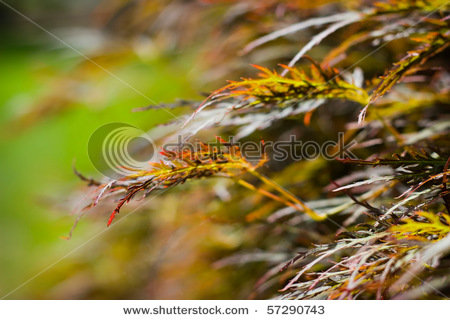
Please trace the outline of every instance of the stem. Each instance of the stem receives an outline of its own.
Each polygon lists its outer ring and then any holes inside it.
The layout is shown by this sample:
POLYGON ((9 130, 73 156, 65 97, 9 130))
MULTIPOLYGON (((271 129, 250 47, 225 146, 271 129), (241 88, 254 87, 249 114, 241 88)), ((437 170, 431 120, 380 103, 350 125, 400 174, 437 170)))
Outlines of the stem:
POLYGON ((379 120, 380 120, 387 129, 394 137, 399 145, 402 146, 404 145, 404 139, 398 131, 383 117, 381 117, 377 112, 376 115, 379 120))
POLYGON ((236 181, 242 186, 250 190, 255 191, 271 199, 282 203, 299 211, 304 211, 300 208, 295 204, 284 199, 268 191, 261 188, 259 188, 251 184, 244 180, 240 179, 236 181))
POLYGON ((272 180, 265 177, 257 172, 258 171, 248 171, 260 180, 267 185, 270 186, 276 190, 281 194, 287 199, 291 201, 295 204, 295 208, 300 211, 303 211, 309 215, 313 220, 317 221, 321 221, 326 219, 327 215, 321 215, 317 213, 312 209, 310 208, 303 202, 287 190, 280 186, 272 180))

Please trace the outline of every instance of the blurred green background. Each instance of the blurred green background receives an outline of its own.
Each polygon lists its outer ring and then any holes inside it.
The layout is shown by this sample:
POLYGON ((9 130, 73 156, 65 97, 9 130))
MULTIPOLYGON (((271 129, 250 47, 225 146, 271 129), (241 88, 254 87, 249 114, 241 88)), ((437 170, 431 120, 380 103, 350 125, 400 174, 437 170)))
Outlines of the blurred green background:
POLYGON ((110 122, 125 122, 147 130, 156 124, 170 119, 170 115, 161 110, 148 112, 131 112, 133 108, 146 106, 154 102, 173 101, 175 97, 193 97, 196 93, 184 75, 190 71, 189 54, 166 54, 154 49, 129 51, 129 46, 121 47, 121 43, 114 43, 114 59, 108 56, 108 52, 95 56, 95 48, 104 41, 100 26, 93 24, 90 13, 96 8, 98 1, 9 1, 9 4, 88 56, 94 53, 95 61, 154 101, 150 101, 82 57, 0 2, 0 74, 1 166, 0 193, 2 208, 0 215, 0 295, 4 298, 55 298, 46 293, 58 280, 53 279, 54 263, 60 268, 69 260, 90 251, 95 243, 105 241, 105 236, 112 232, 120 233, 121 226, 109 229, 81 248, 77 248, 95 235, 105 230, 107 215, 94 219, 82 220, 70 242, 60 238, 67 235, 75 219, 73 213, 79 208, 73 200, 73 190, 79 188, 81 195, 83 185, 71 171, 74 159, 80 172, 99 177, 87 155, 87 141, 96 128, 110 122))

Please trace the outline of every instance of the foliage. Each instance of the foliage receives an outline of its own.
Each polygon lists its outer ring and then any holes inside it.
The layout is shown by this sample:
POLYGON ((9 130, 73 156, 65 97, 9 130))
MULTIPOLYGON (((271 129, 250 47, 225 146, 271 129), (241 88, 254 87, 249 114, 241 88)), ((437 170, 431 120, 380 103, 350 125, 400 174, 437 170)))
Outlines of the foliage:
MULTIPOLYGON (((207 89, 220 78, 245 74, 241 79, 213 91, 207 98, 145 108, 189 109, 181 121, 171 122, 158 142, 162 144, 180 133, 187 142, 194 137, 206 139, 214 134, 233 135, 242 141, 279 141, 289 136, 323 143, 343 132, 345 142, 355 141, 351 149, 359 159, 342 158, 330 161, 323 158, 277 161, 267 154, 255 165, 242 156, 238 147, 227 145, 224 151, 218 151, 209 144, 201 144, 201 149, 185 153, 180 149, 162 151, 162 162, 150 164, 150 168, 116 180, 107 181, 96 187, 96 194, 90 206, 118 197, 118 203, 109 221, 108 226, 124 204, 142 192, 144 197, 155 191, 191 182, 180 192, 173 188, 174 193, 193 192, 202 202, 182 210, 196 212, 220 225, 238 225, 241 233, 239 245, 227 250, 210 249, 210 254, 217 258, 213 266, 225 269, 229 266, 250 271, 256 263, 262 268, 243 279, 227 275, 250 297, 280 297, 286 299, 344 299, 443 298, 450 292, 448 277, 448 252, 450 196, 449 189, 450 129, 448 83, 449 3, 438 0, 391 0, 383 2, 351 1, 334 2, 318 1, 316 6, 307 1, 211 1, 191 4, 175 1, 151 12, 163 19, 168 9, 183 16, 181 8, 187 8, 198 21, 212 21, 219 10, 221 19, 216 31, 206 38, 192 18, 184 31, 195 39, 208 38, 203 44, 203 67, 213 70, 199 75, 207 89), (250 76, 244 59, 250 60, 260 72, 257 78, 250 76), (234 182, 223 187, 220 177, 230 178, 234 182), (217 177, 197 184, 192 182, 207 177, 217 177), (239 46, 244 57, 235 55, 239 46), (213 185, 222 191, 209 192, 213 185), (279 25, 280 16, 286 20, 286 24, 279 25)), ((149 31, 172 33, 180 19, 173 19, 172 24, 156 23, 149 31)), ((181 39, 177 39, 176 46, 183 46, 181 39)), ((135 36, 141 32, 129 30, 135 36)))
MULTIPOLYGON (((239 97, 241 103, 238 108, 242 108, 247 106, 273 104, 278 107, 282 107, 294 104, 302 100, 315 99, 344 99, 364 104, 368 103, 368 95, 364 90, 342 79, 336 69, 323 70, 320 66, 313 64, 310 69, 311 76, 308 76, 305 71, 283 65, 281 67, 288 71, 290 76, 281 76, 275 71, 271 71, 266 68, 259 66, 253 66, 261 71, 259 75, 261 79, 243 79, 240 81, 230 81, 230 84, 214 92, 209 98, 215 102, 223 99, 239 97)), ((202 109, 202 105, 198 108, 202 109)))
POLYGON ((160 152, 166 159, 159 162, 150 163, 150 169, 146 170, 137 170, 132 168, 128 168, 133 173, 129 175, 105 184, 99 186, 100 191, 92 205, 97 204, 103 196, 120 191, 125 190, 125 196, 121 199, 111 215, 107 225, 109 226, 120 209, 123 205, 131 200, 139 191, 144 191, 146 196, 150 195, 153 191, 164 189, 182 184, 188 180, 214 176, 219 174, 229 177, 236 176, 239 172, 252 171, 263 164, 265 160, 261 160, 258 164, 253 165, 241 156, 239 149, 235 146, 228 146, 226 151, 221 150, 220 145, 216 147, 201 143, 198 150, 164 150, 160 152), (238 173, 233 172, 237 169, 238 173))

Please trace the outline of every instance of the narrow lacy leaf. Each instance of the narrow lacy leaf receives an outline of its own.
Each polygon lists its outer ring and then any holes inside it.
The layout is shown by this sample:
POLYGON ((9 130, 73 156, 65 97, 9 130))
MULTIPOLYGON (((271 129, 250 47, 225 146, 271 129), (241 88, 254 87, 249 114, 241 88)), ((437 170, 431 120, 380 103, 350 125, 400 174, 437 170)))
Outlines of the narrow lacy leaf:
POLYGON ((418 211, 412 216, 401 220, 401 224, 395 225, 389 228, 389 232, 393 233, 394 237, 400 239, 419 240, 439 240, 445 237, 450 231, 450 216, 444 213, 438 215, 430 212, 422 211, 418 211))
POLYGON ((283 107, 300 101, 314 99, 345 99, 364 104, 368 103, 368 96, 365 90, 353 84, 346 82, 343 78, 338 75, 338 71, 335 69, 322 70, 319 66, 312 65, 309 76, 305 71, 296 68, 292 68, 282 65, 284 69, 289 71, 288 76, 281 76, 276 72, 260 66, 254 66, 260 70, 259 79, 244 78, 240 81, 230 81, 230 84, 214 92, 209 98, 210 101, 216 101, 236 97, 240 97, 244 102, 236 108, 241 108, 258 105, 275 104, 279 107, 283 107))
POLYGON ((413 73, 415 71, 413 67, 424 64, 428 59, 447 48, 449 44, 447 35, 436 32, 427 34, 425 37, 415 39, 426 43, 415 50, 408 52, 406 56, 398 62, 394 63, 392 68, 387 71, 381 78, 381 80, 377 87, 373 92, 368 103, 361 112, 359 118, 359 122, 362 122, 365 116, 368 106, 387 93, 397 83, 402 80, 405 75, 413 73))
POLYGON ((189 180, 222 175, 223 176, 232 177, 241 174, 245 172, 254 170, 263 164, 266 160, 265 158, 261 159, 257 164, 252 164, 243 157, 238 146, 221 144, 224 141, 219 141, 218 145, 199 143, 198 150, 193 150, 181 147, 175 150, 164 150, 160 153, 165 159, 158 162, 151 162, 149 170, 138 170, 128 169, 136 172, 120 179, 110 182, 99 187, 101 190, 97 198, 91 206, 96 204, 101 197, 105 196, 109 193, 115 193, 119 191, 125 192, 125 196, 120 199, 118 204, 109 218, 108 225, 109 226, 124 204, 130 201, 138 192, 143 191, 146 197, 156 190, 161 190, 181 184, 189 180))

